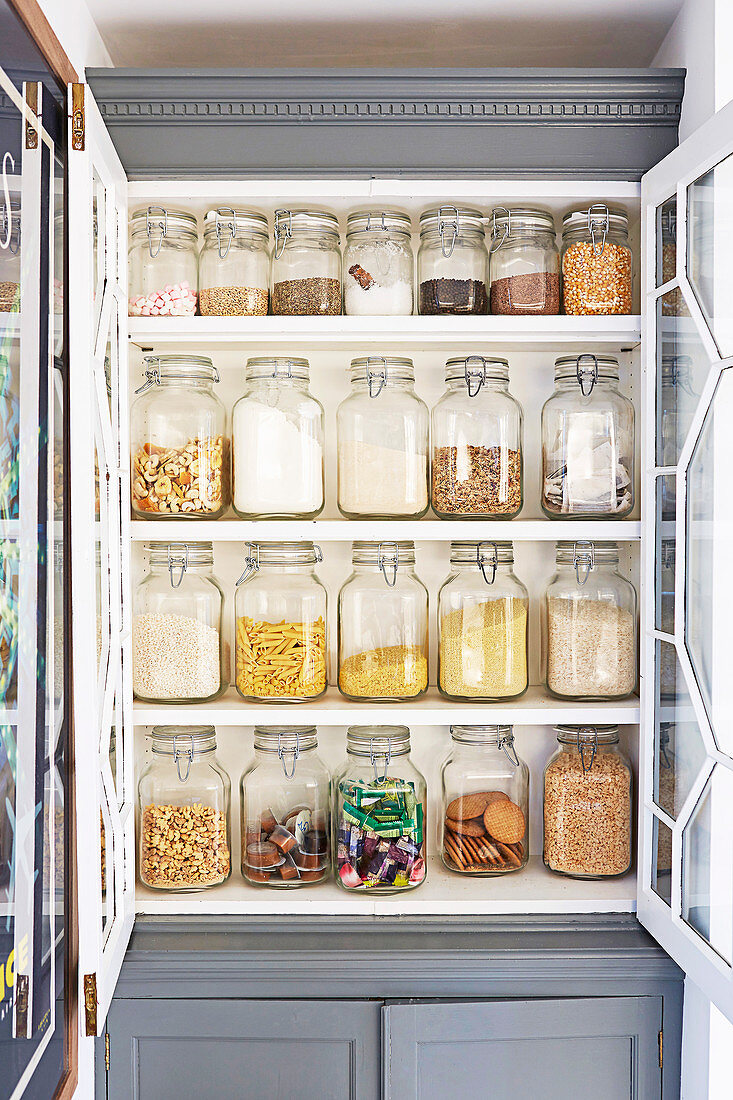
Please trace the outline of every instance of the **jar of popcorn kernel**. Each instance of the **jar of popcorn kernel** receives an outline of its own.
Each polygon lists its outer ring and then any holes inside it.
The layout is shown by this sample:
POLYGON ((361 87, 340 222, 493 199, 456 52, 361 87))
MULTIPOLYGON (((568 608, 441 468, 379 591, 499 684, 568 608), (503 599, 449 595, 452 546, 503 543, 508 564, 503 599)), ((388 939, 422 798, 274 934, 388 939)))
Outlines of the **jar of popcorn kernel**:
POLYGON ((632 313, 632 253, 628 239, 628 216, 623 210, 609 208, 605 203, 597 203, 584 210, 572 210, 564 215, 562 239, 563 244, 562 259, 563 301, 564 312, 569 315, 619 315, 632 313))

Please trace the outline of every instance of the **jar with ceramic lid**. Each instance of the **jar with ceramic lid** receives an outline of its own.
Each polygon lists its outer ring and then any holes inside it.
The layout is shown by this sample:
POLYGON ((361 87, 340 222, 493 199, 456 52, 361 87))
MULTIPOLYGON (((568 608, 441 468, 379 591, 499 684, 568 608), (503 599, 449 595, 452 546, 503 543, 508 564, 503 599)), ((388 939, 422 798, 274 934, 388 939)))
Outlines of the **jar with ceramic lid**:
POLYGON ((325 211, 300 209, 280 209, 275 211, 274 240, 271 269, 272 312, 276 315, 337 315, 341 313, 341 259, 338 221, 335 215, 325 211))
POLYGON ((19 197, 9 196, 0 209, 0 313, 18 312, 20 308, 21 249, 21 205, 19 197))
POLYGON ((556 241, 554 219, 550 212, 534 207, 498 207, 493 210, 491 219, 490 268, 490 313, 504 315, 554 315, 560 312, 560 258, 556 241))
POLYGON ((473 208, 443 205, 425 210, 420 216, 420 244, 417 261, 419 292, 419 313, 423 315, 486 314, 488 307, 488 255, 485 238, 484 221, 481 211, 473 208))
POLYGON ((329 772, 317 752, 317 733, 314 726, 256 726, 254 730, 254 759, 243 772, 240 783, 241 809, 241 868, 244 879, 253 884, 278 888, 313 885, 326 880, 331 874, 330 838, 330 809, 331 789, 329 772))
POLYGON ((414 262, 411 241, 411 220, 408 214, 392 210, 357 210, 348 215, 344 256, 344 313, 351 315, 411 315, 413 310, 413 276, 414 262))
POLYGON ((204 240, 200 258, 200 288, 199 301, 200 313, 205 316, 264 316, 268 313, 269 291, 269 234, 267 217, 253 210, 222 207, 207 212, 204 218, 204 240))
POLYGON ((570 211, 563 216, 562 245, 562 276, 564 313, 574 315, 619 315, 632 313, 632 252, 628 237, 628 216, 624 210, 610 208, 604 203, 596 203, 586 209, 570 211))
POLYGON ((347 732, 347 760, 334 776, 333 814, 338 883, 345 889, 384 895, 415 889, 426 877, 426 832, 427 788, 425 779, 410 760, 410 731, 406 726, 351 726, 347 732))
POLYGON ((196 217, 184 211, 155 206, 151 206, 131 214, 130 223, 130 243, 128 255, 128 269, 129 287, 128 310, 130 316, 191 316, 196 313, 198 301, 198 229, 196 217))

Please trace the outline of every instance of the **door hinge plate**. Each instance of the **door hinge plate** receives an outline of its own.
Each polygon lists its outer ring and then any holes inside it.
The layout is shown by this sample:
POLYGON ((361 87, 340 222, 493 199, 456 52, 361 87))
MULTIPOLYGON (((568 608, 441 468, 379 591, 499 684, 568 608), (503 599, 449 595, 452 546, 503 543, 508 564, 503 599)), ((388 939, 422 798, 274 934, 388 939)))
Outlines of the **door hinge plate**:
POLYGON ((80 83, 72 83, 72 105, 71 128, 72 149, 76 151, 84 151, 85 147, 85 118, 84 95, 84 85, 80 83))
POLYGON ((15 1037, 19 1039, 28 1039, 29 978, 28 974, 17 974, 16 981, 15 1022, 15 1037))
POLYGON ((105 1031, 105 1067, 106 1071, 110 1071, 110 1039, 109 1032, 105 1031))
POLYGON ((96 1036, 97 1032, 97 986, 96 973, 84 974, 85 1029, 86 1036, 96 1036))
POLYGON ((658 1056, 659 1068, 662 1069, 663 1067, 663 1028, 658 1033, 658 1056))
MULTIPOLYGON (((28 109, 36 118, 38 114, 38 83, 34 82, 28 82, 25 86, 25 98, 28 109)), ((29 117, 26 117, 25 130, 25 148, 29 150, 38 148, 38 132, 29 117)))

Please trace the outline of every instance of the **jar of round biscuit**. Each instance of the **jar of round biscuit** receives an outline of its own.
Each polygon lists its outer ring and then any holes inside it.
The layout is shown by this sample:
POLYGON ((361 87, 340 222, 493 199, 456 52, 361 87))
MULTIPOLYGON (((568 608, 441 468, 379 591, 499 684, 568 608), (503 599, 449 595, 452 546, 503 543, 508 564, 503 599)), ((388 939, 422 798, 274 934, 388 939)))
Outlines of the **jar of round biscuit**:
POLYGON ((584 210, 571 210, 563 217, 562 248, 563 307, 565 313, 571 315, 603 315, 630 314, 632 310, 632 253, 628 238, 628 215, 622 210, 609 208, 605 203, 597 203, 584 210))

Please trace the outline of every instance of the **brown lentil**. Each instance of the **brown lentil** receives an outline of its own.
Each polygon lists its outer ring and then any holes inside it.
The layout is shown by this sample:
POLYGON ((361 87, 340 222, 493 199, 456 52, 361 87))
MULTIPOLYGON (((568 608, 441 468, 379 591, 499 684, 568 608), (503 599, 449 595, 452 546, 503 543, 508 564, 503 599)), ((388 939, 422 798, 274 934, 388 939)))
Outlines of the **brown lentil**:
POLYGON ((199 305, 201 316, 263 316, 267 314, 269 297, 267 290, 254 287, 248 287, 227 286, 209 288, 200 290, 199 297, 199 305))
POLYGON ((427 658, 424 650, 417 646, 390 646, 369 650, 349 657, 342 662, 339 672, 339 687, 345 695, 358 698, 400 698, 417 696, 427 688, 427 658))
POLYGON ((149 805, 142 811, 140 877, 147 886, 169 889, 205 887, 223 882, 230 873, 230 858, 226 814, 197 802, 192 805, 149 805))
POLYGON ((437 513, 473 515, 515 515, 522 507, 522 463, 520 451, 496 446, 488 448, 469 445, 465 447, 435 447, 433 454, 432 477, 432 506, 437 513))
POLYGON ((272 312, 276 315, 339 315, 341 311, 341 284, 339 279, 322 277, 314 277, 305 279, 288 280, 275 283, 272 296, 272 312))
POLYGON ((564 312, 570 315, 601 315, 630 314, 632 306, 632 256, 630 248, 608 241, 596 251, 592 242, 579 241, 570 245, 564 253, 562 263, 564 312))
POLYGON ((560 278, 558 273, 543 272, 517 275, 495 280, 491 283, 490 294, 490 313, 498 315, 555 315, 559 313, 560 303, 560 278))

